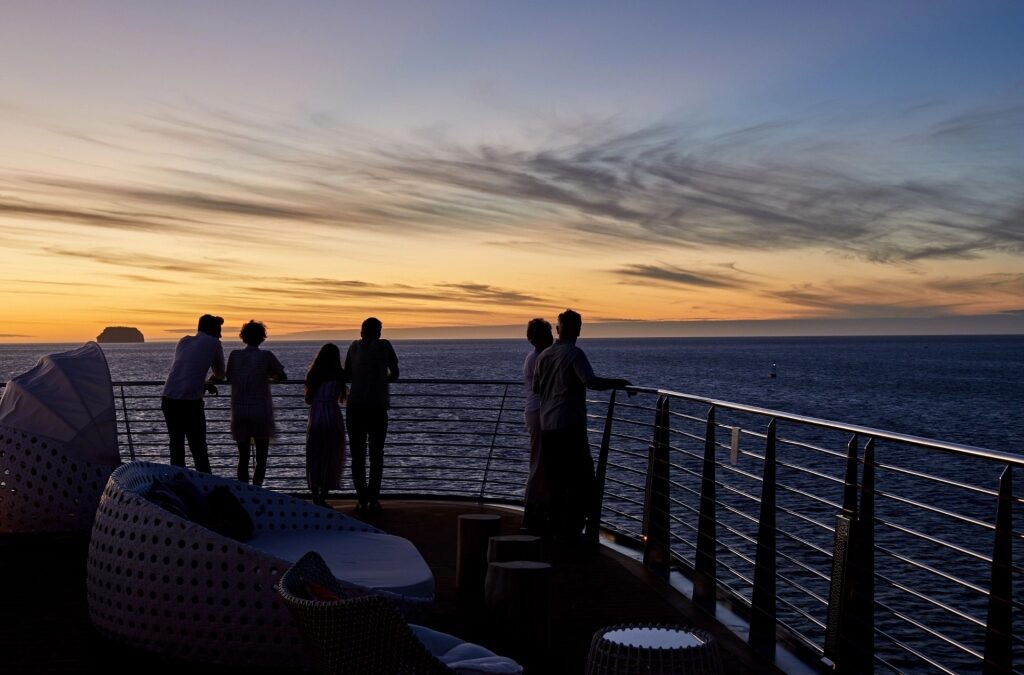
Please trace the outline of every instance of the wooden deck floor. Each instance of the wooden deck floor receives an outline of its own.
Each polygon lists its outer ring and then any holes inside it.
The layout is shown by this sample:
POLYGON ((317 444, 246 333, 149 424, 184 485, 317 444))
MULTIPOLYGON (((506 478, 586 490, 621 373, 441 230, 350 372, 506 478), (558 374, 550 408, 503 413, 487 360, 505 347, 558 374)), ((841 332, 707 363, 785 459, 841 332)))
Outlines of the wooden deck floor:
MULTIPOLYGON (((89 623, 85 599, 85 536, 0 535, 0 577, 4 582, 0 613, 0 672, 12 675, 20 673, 168 673, 193 675, 239 673, 243 670, 184 663, 125 648, 98 635, 89 623)), ((546 543, 544 556, 553 565, 554 591, 552 606, 553 649, 546 659, 528 672, 532 675, 543 673, 583 674, 591 636, 601 627, 630 621, 665 622, 708 629, 718 641, 726 673, 772 672, 775 668, 755 656, 738 638, 702 613, 640 565, 603 547, 592 551, 546 543)), ((520 517, 517 511, 467 503, 390 501, 382 513, 366 520, 386 531, 413 540, 435 574, 437 602, 426 625, 493 647, 483 612, 458 600, 455 588, 457 517, 461 513, 492 512, 501 514, 504 534, 519 533, 520 517)), ((338 509, 352 516, 352 502, 334 502, 338 509)))

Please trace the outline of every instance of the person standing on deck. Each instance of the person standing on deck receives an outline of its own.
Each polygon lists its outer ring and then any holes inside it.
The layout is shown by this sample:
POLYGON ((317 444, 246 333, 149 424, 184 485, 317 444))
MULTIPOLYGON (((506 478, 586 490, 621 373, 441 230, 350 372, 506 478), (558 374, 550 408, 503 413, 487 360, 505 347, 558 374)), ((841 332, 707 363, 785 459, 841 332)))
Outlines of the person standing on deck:
POLYGON ((224 355, 220 340, 223 318, 205 314, 200 317, 196 335, 183 337, 176 345, 174 357, 162 394, 161 407, 168 430, 170 449, 170 461, 173 466, 185 467, 185 441, 187 439, 195 470, 211 474, 206 437, 206 422, 203 397, 204 391, 216 392, 212 385, 212 381, 224 379, 225 373, 224 355), (207 381, 207 372, 212 370, 212 377, 207 381))
POLYGON ((547 493, 540 461, 541 430, 540 425, 540 398, 533 388, 535 367, 538 356, 553 343, 552 328, 549 322, 541 318, 534 318, 527 325, 526 336, 533 348, 524 360, 523 373, 525 395, 524 418, 529 434, 529 471, 525 490, 524 501, 523 530, 544 534, 547 530, 547 493))
POLYGON ((345 423, 339 403, 346 398, 345 376, 339 348, 334 343, 327 343, 320 350, 310 366, 305 379, 304 402, 310 406, 305 447, 307 483, 311 491, 313 504, 324 506, 330 490, 339 490, 346 452, 345 423))
POLYGON ((233 350, 229 355, 226 372, 231 385, 231 409, 230 430, 239 452, 237 479, 242 482, 249 482, 249 463, 251 446, 255 446, 255 463, 252 478, 253 485, 261 486, 265 477, 270 441, 275 435, 275 429, 272 398, 269 382, 286 380, 286 374, 282 365, 273 353, 258 347, 266 340, 267 333, 265 324, 250 319, 241 329, 239 336, 246 345, 244 349, 233 350))
POLYGON ((389 384, 399 378, 398 359, 390 342, 381 338, 382 322, 371 316, 362 323, 361 339, 352 342, 347 353, 344 366, 345 377, 352 383, 346 408, 351 457, 353 481, 358 500, 356 510, 377 512, 382 508, 379 501, 383 470, 384 446, 388 428, 389 384), (370 474, 368 483, 365 470, 367 445, 369 450, 370 474))
POLYGON ((540 397, 541 460, 548 490, 550 522, 555 538, 569 542, 578 541, 593 504, 595 476, 587 432, 586 403, 586 389, 604 390, 628 387, 628 380, 597 377, 583 351, 575 345, 582 329, 582 318, 577 312, 568 309, 558 316, 558 340, 537 357, 533 388, 540 397))

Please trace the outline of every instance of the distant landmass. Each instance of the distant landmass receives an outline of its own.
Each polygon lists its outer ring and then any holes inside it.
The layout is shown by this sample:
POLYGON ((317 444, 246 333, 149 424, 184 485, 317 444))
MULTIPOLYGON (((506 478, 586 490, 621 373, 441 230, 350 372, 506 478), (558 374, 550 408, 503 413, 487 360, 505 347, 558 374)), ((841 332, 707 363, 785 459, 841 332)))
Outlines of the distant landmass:
MULTIPOLYGON (((709 338, 732 337, 862 336, 885 335, 967 335, 1024 334, 1024 310, 1000 314, 914 318, 873 318, 748 320, 666 321, 588 321, 584 315, 583 338, 697 337, 709 338)), ((389 327, 385 320, 384 337, 392 339, 494 339, 525 338, 526 318, 520 325, 476 326, 458 326, 406 328, 389 327)), ((281 336, 275 335, 275 339, 300 340, 350 340, 359 338, 359 330, 358 326, 351 328, 325 329, 296 332, 281 336)), ((554 324, 557 316, 552 315, 547 318, 554 324)))
POLYGON ((144 336, 137 328, 133 327, 115 326, 117 327, 105 327, 95 340, 99 343, 144 343, 144 336))

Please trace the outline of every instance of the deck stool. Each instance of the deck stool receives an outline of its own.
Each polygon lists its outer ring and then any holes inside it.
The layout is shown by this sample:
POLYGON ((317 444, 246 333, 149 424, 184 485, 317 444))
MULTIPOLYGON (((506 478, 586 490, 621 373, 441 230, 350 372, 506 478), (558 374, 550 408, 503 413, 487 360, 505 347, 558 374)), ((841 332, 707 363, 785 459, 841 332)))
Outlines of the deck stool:
POLYGON ((621 675, 643 673, 653 675, 700 674, 722 674, 722 667, 717 645, 710 634, 705 631, 669 625, 653 624, 624 624, 601 629, 593 636, 587 663, 587 675, 621 675))
POLYGON ((521 561, 490 562, 486 576, 484 601, 491 634, 503 649, 525 664, 536 663, 547 654, 551 639, 551 602, 552 566, 544 562, 521 561))
POLYGON ((472 513, 458 516, 457 560, 456 567, 456 587, 461 595, 479 595, 482 591, 487 569, 488 540, 492 537, 500 534, 501 516, 496 514, 472 513))
POLYGON ((506 535, 490 537, 488 545, 487 559, 488 563, 495 562, 504 562, 521 560, 526 561, 541 561, 541 541, 540 537, 529 535, 506 535))

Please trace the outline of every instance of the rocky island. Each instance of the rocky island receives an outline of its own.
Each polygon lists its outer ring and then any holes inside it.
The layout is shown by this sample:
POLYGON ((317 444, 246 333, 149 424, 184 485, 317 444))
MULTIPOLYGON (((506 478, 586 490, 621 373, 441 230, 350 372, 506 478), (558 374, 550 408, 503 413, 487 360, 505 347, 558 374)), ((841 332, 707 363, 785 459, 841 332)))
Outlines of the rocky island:
POLYGON ((96 339, 97 343, 144 343, 144 336, 137 328, 133 327, 115 326, 117 327, 106 327, 96 339))

